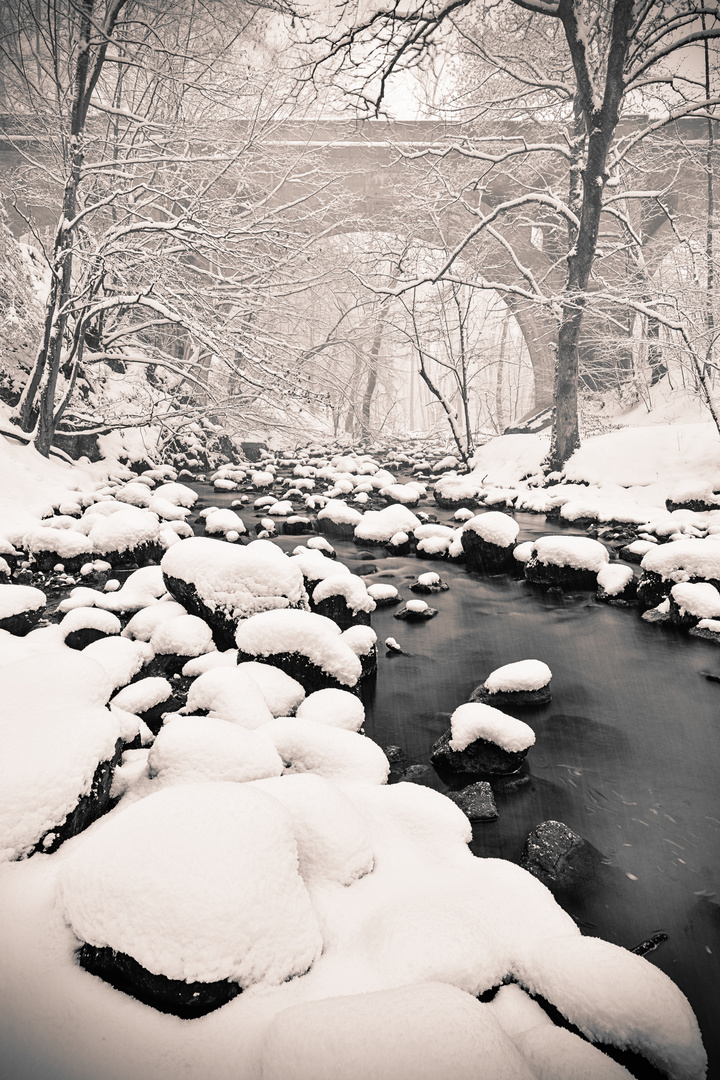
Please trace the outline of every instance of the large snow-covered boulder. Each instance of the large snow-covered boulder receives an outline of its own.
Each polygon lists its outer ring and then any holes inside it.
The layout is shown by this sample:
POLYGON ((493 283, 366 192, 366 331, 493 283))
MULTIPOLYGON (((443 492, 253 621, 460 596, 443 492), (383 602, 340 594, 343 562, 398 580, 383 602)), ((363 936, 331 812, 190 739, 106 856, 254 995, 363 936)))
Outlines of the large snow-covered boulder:
POLYGON ((405 506, 396 503, 390 505, 379 511, 367 511, 355 528, 354 535, 356 540, 366 543, 387 544, 397 532, 411 533, 421 523, 420 519, 405 506))
POLYGON ((352 731, 297 717, 274 719, 263 725, 260 732, 272 741, 285 764, 285 771, 289 773, 313 773, 332 780, 360 781, 373 784, 385 784, 389 773, 389 763, 381 748, 371 739, 352 731))
POLYGON ((210 669, 196 678, 189 688, 186 709, 189 714, 205 710, 209 715, 248 729, 255 729, 274 717, 269 707, 261 687, 249 670, 250 665, 243 664, 238 666, 221 666, 210 669))
POLYGON ((674 540, 667 543, 655 545, 645 553, 641 561, 642 575, 637 587, 637 596, 641 607, 646 608, 654 607, 668 596, 673 584, 707 582, 720 589, 720 537, 714 535, 704 538, 693 538, 674 540))
POLYGON ((266 777, 279 777, 283 770, 283 763, 272 742, 261 734, 221 719, 206 717, 176 715, 162 726, 148 754, 148 768, 150 777, 159 777, 164 784, 210 781, 230 781, 242 783, 266 777))
POLYGON ((304 608, 308 604, 300 568, 274 544, 265 540, 256 540, 243 547, 233 546, 217 540, 193 537, 173 545, 163 556, 161 567, 168 591, 192 613, 204 619, 211 626, 216 643, 222 649, 232 647, 238 622, 260 612, 289 608, 304 608))
POLYGON ((513 548, 519 532, 519 525, 512 517, 499 511, 489 511, 472 518, 465 523, 461 535, 461 542, 469 568, 482 573, 499 573, 509 570, 513 560, 513 548))
POLYGON ((239 990, 258 983, 276 984, 307 971, 321 952, 322 942, 318 921, 298 869, 298 854, 290 816, 278 800, 243 783, 209 782, 169 786, 131 805, 80 843, 62 867, 59 879, 60 897, 67 922, 84 945, 79 956, 82 965, 157 1008, 190 1018, 224 1003, 239 990))
POLYGON ((43 614, 46 604, 46 597, 43 591, 32 586, 12 584, 1 584, 0 589, 0 628, 14 634, 22 636, 28 633, 37 623, 43 614))
POLYGON ((610 561, 608 551, 602 543, 589 537, 571 536, 543 536, 535 541, 532 556, 525 566, 525 576, 527 580, 542 587, 556 587, 572 589, 596 589, 598 572, 610 561))
POLYGON ((357 575, 340 573, 325 578, 316 585, 311 595, 313 610, 335 621, 343 631, 352 625, 370 625, 370 613, 375 610, 376 605, 363 582, 357 575))
POLYGON ((342 637, 340 628, 331 620, 315 613, 296 610, 262 612, 240 623, 236 633, 239 662, 250 660, 270 663, 280 668, 303 685, 307 692, 331 686, 343 689, 355 689, 362 675, 362 662, 342 637))
POLYGON ((16 859, 37 849, 50 853, 65 839, 82 830, 105 811, 108 805, 112 775, 119 758, 123 738, 131 733, 124 731, 119 717, 104 707, 112 691, 112 682, 102 667, 84 655, 68 650, 36 655, 0 665, 0 858, 16 859))

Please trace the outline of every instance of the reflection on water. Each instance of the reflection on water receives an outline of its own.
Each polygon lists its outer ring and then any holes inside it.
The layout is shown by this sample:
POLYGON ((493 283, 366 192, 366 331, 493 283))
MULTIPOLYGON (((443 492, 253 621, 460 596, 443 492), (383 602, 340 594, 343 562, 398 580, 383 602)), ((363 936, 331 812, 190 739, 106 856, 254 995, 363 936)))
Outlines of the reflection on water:
MULTIPOLYGON (((523 770, 530 780, 496 795, 499 819, 474 826, 473 852, 518 861, 527 833, 542 820, 560 819, 595 846, 607 860, 586 895, 561 898, 584 931, 630 948, 661 930, 670 938, 650 958, 670 975, 689 998, 697 1014, 711 1058, 710 1077, 720 1077, 720 1043, 716 1020, 720 998, 720 802, 717 778, 720 684, 706 679, 705 672, 720 674, 720 648, 665 627, 647 625, 636 612, 597 604, 588 594, 554 595, 539 593, 522 581, 480 577, 452 564, 379 556, 366 582, 388 580, 409 600, 408 586, 424 569, 438 570, 451 589, 430 599, 440 614, 423 624, 395 621, 392 608, 377 610, 372 619, 380 644, 377 680, 366 692, 367 733, 382 745, 401 744, 412 761, 427 763, 432 742, 448 727, 448 716, 496 666, 535 657, 551 667, 553 700, 548 706, 518 713, 538 735, 523 770), (381 642, 395 636, 407 655, 386 655, 381 642)), ((521 515, 521 540, 558 529, 531 515, 521 515)), ((341 558, 353 568, 363 559, 354 544, 331 540, 341 558)), ((231 500, 200 486, 205 501, 227 506, 231 500)), ((303 540, 289 536, 279 541, 287 551, 303 540)))

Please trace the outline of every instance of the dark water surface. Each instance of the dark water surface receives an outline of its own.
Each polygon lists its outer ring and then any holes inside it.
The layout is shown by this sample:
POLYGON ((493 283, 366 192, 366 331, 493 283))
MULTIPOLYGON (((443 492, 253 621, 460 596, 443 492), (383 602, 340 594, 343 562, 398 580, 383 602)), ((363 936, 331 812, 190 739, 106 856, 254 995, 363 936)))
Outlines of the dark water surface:
MULTIPOLYGON (((528 832, 543 820, 559 819, 595 846, 607 860, 585 895, 557 897, 585 932, 629 948, 662 930, 669 939, 649 956, 688 996, 698 1018, 711 1061, 709 1077, 720 1079, 720 789, 719 780, 720 684, 706 679, 705 672, 720 675, 720 647, 641 620, 637 611, 597 604, 591 594, 550 595, 507 577, 481 577, 449 562, 389 557, 380 549, 372 555, 377 571, 363 580, 394 583, 406 600, 414 597, 407 587, 423 572, 435 569, 450 586, 449 591, 425 598, 440 614, 420 624, 394 619, 395 608, 378 609, 371 618, 379 643, 378 675, 366 694, 366 733, 382 745, 400 744, 413 762, 428 763, 431 744, 449 727, 448 716, 496 666, 531 657, 547 662, 553 673, 551 704, 516 713, 537 731, 523 771, 530 779, 517 789, 496 796, 499 820, 474 826, 473 852, 518 861, 528 832), (383 641, 393 635, 407 654, 386 654, 383 641)), ((559 529, 534 515, 519 515, 522 540, 559 529)), ((328 538, 350 568, 364 561, 357 544, 328 538)), ((229 506, 233 496, 196 484, 203 505, 229 506)), ((285 551, 303 542, 303 537, 280 537, 285 551)), ((249 528, 257 519, 253 510, 239 510, 249 528)), ((433 775, 432 785, 447 791, 446 785, 433 775)))

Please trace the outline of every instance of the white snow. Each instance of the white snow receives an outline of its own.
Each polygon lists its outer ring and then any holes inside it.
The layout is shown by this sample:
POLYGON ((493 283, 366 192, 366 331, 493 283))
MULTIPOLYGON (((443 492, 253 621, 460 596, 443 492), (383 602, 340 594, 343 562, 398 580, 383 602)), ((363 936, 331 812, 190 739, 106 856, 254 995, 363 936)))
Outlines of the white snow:
POLYGON ((516 752, 526 750, 535 743, 535 733, 527 724, 491 706, 481 703, 470 702, 460 706, 452 713, 451 720, 452 737, 449 744, 452 750, 461 751, 478 738, 494 743, 509 752, 516 752))
POLYGON ((597 577, 598 586, 604 590, 609 596, 615 596, 621 593, 633 579, 634 576, 631 568, 619 563, 606 563, 599 571, 597 577))
POLYGON ((323 579, 313 590, 312 599, 317 604, 328 597, 339 596, 343 598, 348 608, 355 614, 359 612, 370 613, 375 610, 375 602, 369 594, 361 578, 350 573, 346 574, 331 575, 323 579))
POLYGON ((92 659, 104 669, 114 688, 122 687, 128 683, 155 654, 149 644, 118 636, 104 638, 91 643, 81 650, 83 656, 92 659))
POLYGON ((297 610, 267 611, 252 616, 241 624, 236 633, 236 641, 239 651, 256 657, 284 653, 297 653, 306 657, 326 674, 333 677, 344 686, 355 686, 361 674, 361 665, 359 659, 346 643, 340 639, 340 629, 333 621, 315 613, 297 610))
POLYGON ((552 677, 552 673, 548 665, 541 661, 533 659, 528 659, 507 664, 495 670, 489 675, 484 684, 485 688, 491 693, 503 691, 530 691, 540 689, 548 685, 552 677))
MULTIPOLYGON (((273 665, 253 661, 249 661, 237 665, 237 671, 243 675, 248 675, 260 690, 273 716, 287 716, 294 713, 305 697, 305 691, 301 684, 286 673, 273 665)), ((236 655, 237 650, 231 651, 236 655)))
POLYGON ((439 574, 429 571, 431 572, 426 572, 419 575, 417 580, 420 585, 428 587, 429 586, 436 586, 440 584, 441 580, 439 574))
POLYGON ((498 511, 489 511, 474 517, 466 522, 464 528, 474 532, 488 543, 503 548, 507 548, 514 544, 519 532, 519 524, 508 515, 498 511))
POLYGON ((137 640, 149 642, 156 629, 164 622, 188 614, 181 604, 168 599, 168 600, 150 605, 137 611, 130 619, 122 632, 123 636, 137 640))
POLYGON ((60 623, 60 629, 64 638, 72 632, 83 629, 95 629, 108 636, 119 634, 122 628, 122 624, 116 615, 108 611, 92 607, 78 607, 71 610, 64 615, 60 623))
POLYGON ((716 587, 706 582, 699 583, 680 583, 673 586, 671 590, 671 596, 678 606, 681 614, 688 614, 703 619, 713 619, 720 616, 720 593, 716 587))
POLYGON ((149 643, 156 654, 172 654, 189 657, 194 657, 215 650, 211 629, 205 621, 195 615, 181 614, 173 618, 164 620, 157 624, 152 632, 149 643))
POLYGON ((232 509, 216 509, 204 518, 204 526, 206 534, 221 534, 226 535, 231 532, 241 535, 247 531, 244 522, 232 509))
POLYGON ((569 536, 544 536, 537 539, 534 544, 534 554, 542 564, 598 572, 609 560, 609 553, 602 543, 589 537, 569 536))
POLYGON ((251 729, 257 728, 273 717, 261 689, 243 665, 232 667, 223 665, 211 669, 202 674, 192 683, 188 692, 186 711, 191 714, 199 710, 207 710, 209 715, 251 729))
POLYGON ((664 578, 677 582, 687 581, 691 577, 706 579, 720 579, 720 538, 714 536, 703 539, 682 539, 655 546, 644 555, 641 564, 642 569, 658 573, 664 578))
POLYGON ((299 567, 276 546, 268 540, 256 540, 242 548, 207 538, 194 537, 178 542, 164 554, 161 565, 165 575, 193 584, 201 600, 212 610, 220 610, 235 618, 246 618, 254 613, 301 604, 306 601, 302 575, 299 567))
POLYGON ((314 773, 332 780, 343 780, 373 784, 385 784, 389 771, 389 763, 381 748, 370 739, 353 731, 297 717, 277 718, 269 721, 259 730, 272 741, 285 764, 285 771, 291 773, 314 773))
POLYGON ((297 708, 296 716, 300 719, 308 720, 357 732, 363 725, 365 718, 365 709, 360 699, 350 692, 334 688, 326 688, 311 693, 297 708))
POLYGON ((43 591, 32 586, 13 584, 3 584, 0 588, 0 619, 5 619, 18 614, 35 611, 46 606, 46 597, 43 591))
POLYGON ((98 763, 112 758, 121 730, 120 720, 104 707, 113 688, 103 669, 83 654, 66 650, 58 653, 37 654, 24 659, 0 658, 0 842, 0 859, 15 859, 33 847, 46 832, 63 823, 82 795, 88 794, 98 763))
POLYGON ((427 602, 416 598, 406 601, 406 609, 415 614, 419 614, 428 610, 429 606, 427 602))
POLYGON ((192 783, 166 788, 135 803, 84 837, 61 868, 59 888, 66 919, 79 939, 128 954, 152 972, 187 981, 233 980, 245 987, 261 981, 275 984, 306 971, 319 955, 323 943, 315 914, 297 868, 297 850, 288 813, 276 799, 240 783, 192 783))
POLYGON ((259 733, 218 718, 175 715, 161 729, 148 753, 148 771, 150 777, 159 777, 163 785, 207 781, 228 781, 242 783, 266 777, 281 776, 283 764, 271 741, 259 733))
POLYGON ((392 504, 379 511, 366 511, 361 520, 356 527, 354 534, 357 539, 368 540, 379 542, 387 542, 399 532, 410 532, 421 524, 420 520, 405 506, 398 504, 392 504))
POLYGON ((344 501, 337 499, 329 499, 327 503, 318 511, 317 516, 318 520, 328 520, 336 524, 342 524, 357 525, 363 517, 362 513, 355 508, 347 505, 344 501))
POLYGON ((367 587, 368 595, 375 601, 391 599, 399 596, 398 590, 393 585, 382 583, 374 583, 367 587))
POLYGON ((124 687, 111 700, 111 704, 133 714, 142 713, 167 700, 172 695, 172 686, 167 679, 157 676, 151 676, 139 680, 124 687))

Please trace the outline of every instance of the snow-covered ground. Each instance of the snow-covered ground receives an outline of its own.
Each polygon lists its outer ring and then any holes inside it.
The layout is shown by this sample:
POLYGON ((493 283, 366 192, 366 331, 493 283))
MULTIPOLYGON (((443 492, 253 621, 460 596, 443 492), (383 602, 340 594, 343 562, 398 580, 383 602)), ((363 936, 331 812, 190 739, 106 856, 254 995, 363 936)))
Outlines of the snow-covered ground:
MULTIPOLYGON (((86 590, 65 602, 76 630, 85 625, 75 612, 102 610, 87 623, 111 635, 81 650, 68 649, 62 624, 0 638, 3 810, 10 858, 44 841, 46 852, 0 865, 0 1043, 7 1075, 23 1080, 224 1080, 426 1080, 479 1075, 496 1080, 628 1077, 628 1071, 553 1021, 530 995, 549 999, 587 1038, 639 1051, 673 1080, 701 1080, 706 1062, 693 1012, 673 982, 646 959, 581 932, 542 883, 510 862, 471 855, 469 820, 440 793, 411 783, 387 784, 388 760, 362 732, 362 715, 338 689, 307 696, 290 678, 253 676, 256 662, 235 666, 236 655, 216 651, 204 622, 165 596, 157 568, 149 568, 121 589, 86 590), (88 973, 74 962, 80 941, 128 954, 153 973, 188 981, 235 980, 244 992, 214 1012, 190 1021, 156 1011, 88 973), (138 747, 126 752, 115 782, 116 808, 53 851, 53 830, 92 780, 93 768, 138 732, 138 747), (157 739, 128 707, 142 711, 164 701, 157 676, 130 682, 172 651, 189 661, 194 681, 183 714, 168 715, 157 739), (510 977, 516 980, 487 1003, 476 998, 510 977), (134 618, 120 635, 110 611, 134 618)), ((542 435, 505 436, 480 448, 471 477, 447 480, 456 493, 463 485, 486 504, 554 500, 566 518, 657 523, 660 537, 688 536, 688 521, 714 522, 711 514, 672 519, 664 502, 693 498, 712 504, 720 484, 720 438, 708 423, 682 423, 627 426, 587 441, 567 466, 565 483, 546 489, 532 485, 548 443, 542 435)), ((103 521, 154 522, 173 572, 194 584, 211 610, 233 576, 242 581, 238 647, 259 658, 295 648, 350 687, 360 678, 360 660, 337 627, 329 638, 302 585, 323 556, 261 557, 265 548, 234 548, 224 540, 180 541, 184 521, 159 504, 88 515, 103 521)), ((113 483, 130 477, 116 462, 70 466, 0 436, 0 539, 20 542, 54 506, 67 518, 60 530, 89 538, 78 512, 115 503, 113 483)), ((365 542, 384 543, 423 525, 389 475, 349 456, 329 470, 331 523, 359 526, 356 536, 365 542), (387 510, 345 514, 342 502, 358 485, 404 499, 387 510)), ((453 738, 462 745, 489 733, 510 749, 532 745, 533 730, 487 705, 462 705, 453 717, 453 738)), ((526 665, 510 681, 510 690, 539 682, 526 665)), ((336 582, 347 573, 336 563, 333 577, 321 566, 316 581, 336 582)), ((428 535, 451 550, 455 535, 428 535)), ((255 476, 256 488, 273 482, 271 472, 255 476)))

